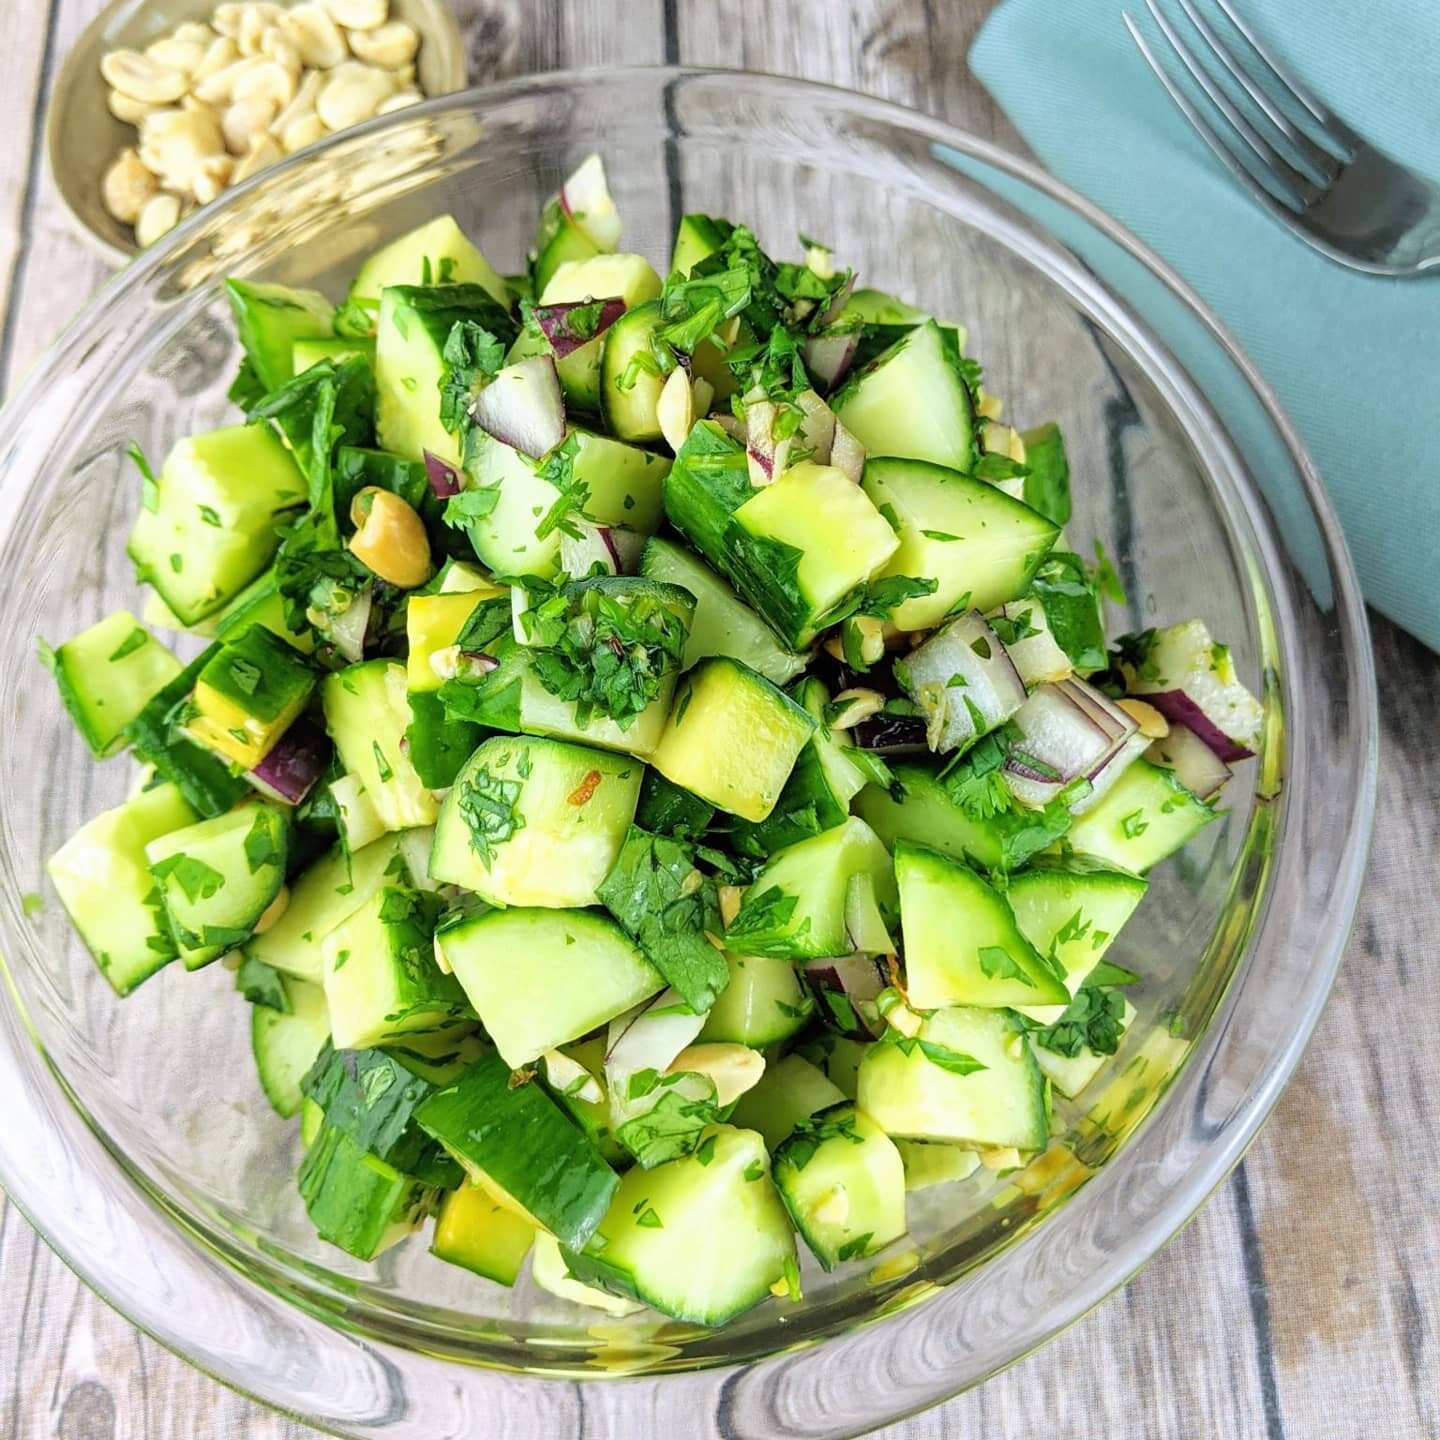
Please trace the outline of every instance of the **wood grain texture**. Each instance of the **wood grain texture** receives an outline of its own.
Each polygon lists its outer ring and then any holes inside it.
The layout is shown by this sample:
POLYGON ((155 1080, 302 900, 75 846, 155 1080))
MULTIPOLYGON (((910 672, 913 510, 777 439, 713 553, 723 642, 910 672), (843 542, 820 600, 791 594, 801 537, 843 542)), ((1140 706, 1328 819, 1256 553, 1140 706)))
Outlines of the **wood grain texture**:
MULTIPOLYGON (((1061 1434, 1073 1440, 1319 1440, 1420 1440, 1440 1436, 1440 1206, 1432 1162, 1438 1072, 1422 1018, 1440 1011, 1440 969, 1432 961, 1440 911, 1436 891, 1440 750, 1432 739, 1440 660, 1377 618, 1383 744, 1380 809, 1369 891, 1338 987, 1301 1071, 1244 1166, 1188 1229, 1123 1292, 1050 1346, 974 1393, 884 1432, 886 1440, 1061 1434)), ((1015 133, 966 70, 965 51, 995 0, 456 0, 475 80, 566 66, 669 59, 805 75, 915 105, 985 136, 1015 145, 1015 133)), ((83 1287, 0 1197, 0 1440, 309 1440, 315 1433, 225 1391, 137 1332, 83 1287)), ((0 148, 0 388, 9 389, 107 269, 69 229, 35 149, 48 76, 101 0, 9 0, 0 7, 0 109, 11 144, 0 148)), ((497 1415, 483 1433, 503 1436, 506 1419, 497 1415)))

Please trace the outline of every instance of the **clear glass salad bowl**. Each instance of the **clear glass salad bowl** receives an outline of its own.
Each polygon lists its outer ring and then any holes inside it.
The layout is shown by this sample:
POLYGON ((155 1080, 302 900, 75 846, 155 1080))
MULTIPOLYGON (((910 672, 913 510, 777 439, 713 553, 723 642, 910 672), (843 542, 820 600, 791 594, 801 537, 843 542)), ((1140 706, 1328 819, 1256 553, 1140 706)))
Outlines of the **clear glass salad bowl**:
POLYGON ((0 666, 0 945, 11 993, 0 1006, 0 1182, 66 1261, 129 1318, 207 1372, 314 1424, 346 1435, 416 1440, 480 1432, 530 1437, 711 1433, 750 1440, 853 1435, 954 1394, 1031 1350, 1127 1280, 1195 1211, 1243 1153, 1294 1067, 1328 993, 1358 900, 1374 799, 1373 678, 1362 608, 1336 523, 1306 457, 1259 375, 1185 286, 1107 218, 1027 164, 905 109, 793 80, 681 69, 538 76, 432 101, 292 158, 196 216, 114 279, 49 351, 0 419, 0 630, 11 638, 0 666), (519 268, 541 202, 590 149, 604 152, 631 248, 664 262, 679 214, 700 209, 754 222, 767 249, 794 252, 798 233, 821 236, 863 279, 967 325, 990 389, 1022 423, 1061 422, 1074 466, 1076 549, 1103 542, 1126 587, 1117 630, 1203 614, 1267 707, 1264 749, 1231 786, 1228 815, 1165 867, 1111 957, 1143 975, 1137 1024, 1046 1155, 1016 1176, 979 1178, 912 1196, 912 1236, 877 1262, 806 1273, 803 1302, 769 1301, 719 1333, 641 1316, 611 1321, 522 1285, 509 1292, 432 1259, 418 1239, 364 1266, 314 1238, 294 1190, 299 1136, 270 1112, 253 1079, 245 1008, 224 969, 164 971, 123 1004, 110 993, 44 888, 43 859, 88 816, 120 800, 133 777, 128 761, 91 764, 34 655, 39 638, 58 639, 138 597, 123 547, 140 495, 125 449, 134 440, 156 458, 184 432, 221 423, 237 354, 218 281, 227 271, 340 291, 364 254, 423 219, 451 210, 500 268, 519 268))

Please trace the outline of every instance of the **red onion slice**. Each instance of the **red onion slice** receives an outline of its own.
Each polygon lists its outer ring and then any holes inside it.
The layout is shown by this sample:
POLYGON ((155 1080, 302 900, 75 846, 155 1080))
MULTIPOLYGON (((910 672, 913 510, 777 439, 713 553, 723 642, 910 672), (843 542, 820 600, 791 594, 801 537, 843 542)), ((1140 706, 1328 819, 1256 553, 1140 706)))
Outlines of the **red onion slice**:
POLYGON ((609 189, 603 162, 598 154, 592 154, 583 161, 564 183, 559 197, 562 208, 575 225, 601 252, 612 253, 617 248, 621 233, 621 221, 609 189))
POLYGON ((815 995, 821 1015, 830 1026, 842 1033, 862 1038, 877 1036, 883 1031, 884 1022, 876 1012, 873 1003, 889 982, 884 968, 872 957, 857 953, 848 956, 810 960, 804 967, 804 978, 815 995), (854 1015, 854 1024, 850 1023, 845 1005, 831 1005, 826 995, 844 996, 849 1003, 849 1013, 854 1015))
POLYGON ((1149 740, 1137 731, 1116 743, 1111 752, 1101 763, 1086 773, 1091 787, 1070 805, 1071 813, 1080 814, 1093 807, 1115 783, 1126 768, 1148 748, 1149 740))
POLYGON ((1041 685, 1012 717, 1021 737, 1012 748, 1004 764, 1005 779, 1013 794, 1024 804, 1042 808, 1076 778, 1099 772, 1123 740, 1117 740, 1092 709, 1063 682, 1041 685))
POLYGON ((1121 664, 1129 692, 1151 704, 1168 718, 1194 731, 1226 763, 1248 758, 1257 747, 1264 717, 1260 702, 1237 678, 1228 647, 1215 643, 1205 623, 1195 618, 1138 636, 1121 664))
POLYGON ((565 435, 565 412, 563 398, 553 357, 538 354, 502 368, 471 403, 471 416, 479 427, 503 443, 534 459, 540 459, 561 443, 565 435))
POLYGON ((827 393, 832 392, 850 368, 859 347, 859 332, 854 330, 824 333, 808 337, 802 342, 801 351, 806 370, 821 390, 827 393))
MULTIPOLYGON (((1171 720, 1169 735, 1153 741, 1145 755, 1156 764, 1171 770, 1177 782, 1206 802, 1213 799, 1233 777, 1228 764, 1217 755, 1212 746, 1185 724, 1171 720)), ((1147 703, 1153 703, 1154 696, 1146 696, 1147 703)))
POLYGON ((323 726, 308 716, 301 716, 279 738, 258 765, 248 773, 247 779, 262 794, 281 803, 296 805, 302 802, 324 774, 332 758, 333 746, 323 726))
POLYGON ((1228 765, 1251 757, 1255 752, 1227 735, 1215 724, 1201 707, 1185 690, 1143 692, 1143 700, 1159 711, 1174 725, 1188 729, 1208 747, 1219 761, 1228 765))
POLYGON ((618 527, 603 526, 583 520, 576 523, 577 535, 562 534, 560 549, 561 569, 571 578, 582 578, 596 573, 597 564, 603 569, 599 572, 611 575, 632 575, 638 573, 639 562, 647 537, 637 532, 618 527))
POLYGON ((556 358, 562 359, 600 336, 624 314, 626 307, 623 298, 613 297, 599 300, 570 302, 560 302, 535 306, 532 313, 549 343, 556 358), (593 327, 585 326, 587 333, 578 333, 573 329, 572 316, 577 310, 590 311, 596 303, 601 307, 593 327))
POLYGON ((1106 695, 1095 687, 1076 677, 1070 677, 1057 682, 1057 686, 1080 708, 1092 717, 1098 725, 1108 733, 1113 740, 1119 741, 1135 731, 1138 727, 1133 718, 1106 695))
POLYGON ((896 665, 896 675, 906 693, 919 705, 928 718, 927 737, 933 751, 954 751, 996 728, 1025 705, 1026 690, 1002 643, 979 612, 972 610, 957 617, 896 665))
POLYGON ((460 479, 456 469, 427 449, 422 451, 426 471, 433 494, 439 499, 447 499, 459 493, 461 489, 460 479))
POLYGON ((844 473, 857 485, 862 481, 866 456, 866 450, 859 440, 837 419, 831 449, 830 464, 844 473))
POLYGON ((329 617, 325 632, 330 641, 347 661, 357 664, 364 659, 365 646, 373 609, 373 587, 368 585, 354 595, 346 609, 329 617))

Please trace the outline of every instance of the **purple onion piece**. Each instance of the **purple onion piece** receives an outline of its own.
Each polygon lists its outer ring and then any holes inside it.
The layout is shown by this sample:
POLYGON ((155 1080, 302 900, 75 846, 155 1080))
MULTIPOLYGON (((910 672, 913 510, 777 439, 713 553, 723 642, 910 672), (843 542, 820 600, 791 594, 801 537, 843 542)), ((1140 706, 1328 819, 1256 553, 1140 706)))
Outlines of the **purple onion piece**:
MULTIPOLYGON (((1221 791, 1232 777, 1231 769, 1197 733, 1185 724, 1171 720, 1169 735, 1153 741, 1146 753, 1148 759, 1172 772, 1176 781, 1201 799, 1208 801, 1221 791)), ((1146 695, 1145 699, 1148 704, 1152 697, 1146 695)))
POLYGON ((837 420, 831 448, 829 464, 845 473, 856 485, 862 481, 866 456, 865 447, 837 420))
POLYGON ((829 305, 820 318, 816 326, 817 330, 823 330, 836 323, 848 304, 855 288, 856 276, 853 272, 834 295, 829 305))
POLYGON ((447 499, 459 493, 461 489, 459 475, 453 467, 429 450, 424 450, 422 454, 428 478, 433 494, 439 499, 447 499))
POLYGON ((570 302, 558 302, 534 307, 533 314, 542 332, 551 345, 555 358, 562 359, 600 336, 624 314, 626 307, 624 300, 618 297, 609 297, 604 299, 570 302), (593 326, 586 325, 586 333, 577 333, 573 327, 572 316, 578 310, 590 311, 597 302, 600 306, 599 315, 593 326))
POLYGON ((1093 708, 1064 683, 1041 684, 1012 718, 1023 737, 1013 746, 1004 763, 1004 774, 1011 790, 1021 802, 1038 808, 1048 803, 1076 778, 1097 772, 1125 741, 1114 737, 1093 708))
POLYGON ((815 995, 821 1016, 833 1029, 858 1038, 870 1038, 883 1032, 884 1022, 874 1011, 873 1003, 889 982, 882 965, 871 957, 857 953, 848 956, 810 960, 804 967, 804 978, 815 995), (854 1024, 849 1023, 845 1005, 835 1006, 827 1001, 826 994, 845 997, 854 1016, 854 1024))
POLYGON ((494 656, 483 651, 461 651, 460 656, 462 664, 457 678, 474 678, 491 672, 498 668, 499 660, 494 656))
POLYGON ((1101 691, 1077 677, 1068 677, 1056 683, 1059 688, 1080 708, 1088 714, 1115 740, 1121 740, 1138 730, 1138 724, 1131 716, 1101 691))
POLYGON ((859 331, 851 331, 815 335, 807 338, 801 345, 802 356, 807 372, 821 390, 828 393, 834 389, 850 368, 859 347, 859 331))
POLYGON ((290 805, 300 804, 324 774, 332 758, 333 746, 322 725, 308 716, 301 716, 283 733, 258 765, 246 777, 254 787, 269 798, 290 805))
POLYGON ((1219 760, 1228 764, 1250 758, 1255 752, 1225 734, 1209 718, 1198 704, 1182 689, 1142 694, 1139 698, 1159 711, 1171 723, 1186 727, 1208 746, 1219 760))
POLYGON ((371 621, 374 616, 373 587, 369 585, 354 595, 349 605, 342 611, 330 617, 326 630, 329 640, 348 662, 357 663, 363 660, 371 621))
POLYGON ((553 357, 538 354, 503 368, 471 403, 471 417, 480 428, 503 443, 534 459, 540 459, 564 440, 566 426, 564 402, 553 357))
POLYGON ((1116 743, 1107 757, 1099 764, 1086 773, 1091 788, 1070 806, 1073 813, 1079 814, 1093 807, 1111 788, 1126 768, 1146 750, 1149 741, 1137 731, 1116 743))
POLYGON ((922 754, 928 751, 926 723, 922 717, 885 715, 881 714, 861 722, 848 732, 854 744, 860 748, 881 754, 922 754))

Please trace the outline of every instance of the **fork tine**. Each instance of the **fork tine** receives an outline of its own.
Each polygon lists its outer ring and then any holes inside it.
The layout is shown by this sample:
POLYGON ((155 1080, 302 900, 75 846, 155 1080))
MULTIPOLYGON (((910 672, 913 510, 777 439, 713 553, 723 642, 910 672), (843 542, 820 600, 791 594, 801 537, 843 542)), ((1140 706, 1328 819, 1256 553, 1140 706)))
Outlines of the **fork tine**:
POLYGON ((1254 127, 1235 106, 1166 17, 1155 0, 1144 0, 1148 11, 1186 70, 1235 132, 1249 147, 1259 162, 1263 173, 1254 177, 1294 209, 1301 210, 1314 198, 1314 187, 1307 188, 1308 182, 1254 127))
POLYGON ((1362 143, 1360 136, 1336 116, 1307 88, 1237 12, 1230 0, 1213 0, 1217 7, 1274 77, 1311 116, 1324 134, 1339 150, 1337 158, 1349 159, 1362 143))
POLYGON ((1338 159, 1294 125, 1279 106, 1261 86, 1257 84, 1237 61, 1224 40, 1191 0, 1175 0, 1226 71, 1287 142, 1293 153, 1292 164, 1316 185, 1323 186, 1333 180, 1338 163, 1338 159))
POLYGON ((1261 178, 1225 141, 1170 75, 1156 56, 1130 13, 1124 11, 1122 18, 1132 40, 1148 65, 1184 117, 1211 149, 1214 154, 1252 196, 1286 224, 1294 225, 1301 207, 1299 201, 1289 202, 1276 195, 1261 178))

